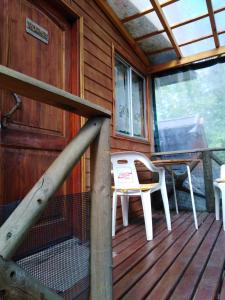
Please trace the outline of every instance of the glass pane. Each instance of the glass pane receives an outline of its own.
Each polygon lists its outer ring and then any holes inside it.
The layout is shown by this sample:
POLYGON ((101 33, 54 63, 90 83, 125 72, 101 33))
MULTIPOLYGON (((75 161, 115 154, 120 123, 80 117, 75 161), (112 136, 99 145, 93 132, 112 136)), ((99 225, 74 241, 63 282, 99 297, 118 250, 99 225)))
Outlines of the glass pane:
POLYGON ((140 47, 142 48, 144 52, 150 52, 160 50, 165 48, 172 47, 171 43, 168 38, 166 33, 162 33, 164 34, 157 35, 139 42, 140 47))
POLYGON ((213 38, 209 38, 198 42, 193 43, 186 46, 180 47, 182 54, 185 56, 193 55, 194 54, 209 50, 214 49, 215 47, 214 39, 213 38))
POLYGON ((225 34, 220 34, 222 35, 219 35, 220 46, 225 46, 225 34))
POLYGON ((206 63, 204 68, 202 63, 201 68, 197 69, 197 63, 194 68, 190 66, 182 71, 175 71, 169 74, 161 75, 154 79, 155 93, 155 103, 157 124, 155 124, 157 141, 160 151, 168 151, 185 149, 223 147, 225 146, 225 131, 220 129, 225 128, 225 95, 224 91, 225 81, 225 66, 224 59, 219 63, 206 63))
POLYGON ((225 21, 224 23, 225 17, 225 11, 218 13, 215 14, 216 25, 218 33, 220 31, 221 31, 225 30, 225 21))
POLYGON ((205 18, 194 22, 190 23, 180 27, 173 29, 173 32, 178 43, 179 44, 181 44, 194 39, 207 35, 212 34, 212 32, 209 18, 205 18))
POLYGON ((225 2, 221 0, 212 0, 213 9, 215 10, 221 8, 221 7, 225 7, 225 2))
POLYGON ((128 74, 129 70, 127 66, 120 61, 116 59, 115 68, 115 95, 116 99, 115 103, 116 117, 116 131, 119 132, 126 134, 131 134, 130 125, 130 111, 128 93, 128 74))
POLYGON ((122 19, 132 15, 146 10, 152 8, 152 6, 149 0, 140 0, 142 1, 136 0, 122 0, 124 1, 118 0, 107 0, 108 4, 109 4, 120 19, 122 19))
POLYGON ((167 62, 171 60, 173 60, 177 58, 176 53, 174 50, 170 50, 172 51, 168 51, 161 53, 149 56, 150 62, 154 64, 159 64, 167 62))
POLYGON ((143 78, 139 76, 139 75, 132 71, 132 101, 133 121, 133 132, 134 136, 139 137, 144 137, 145 135, 145 125, 144 104, 144 82, 143 78))
POLYGON ((132 20, 124 24, 127 29, 134 38, 159 30, 163 29, 163 28, 159 19, 155 12, 153 12, 139 18, 132 20))
POLYGON ((167 6, 163 7, 163 10, 168 21, 170 25, 181 22, 188 19, 194 18, 202 14, 208 13, 207 12, 206 0, 197 0, 199 1, 193 0, 181 0, 167 6))

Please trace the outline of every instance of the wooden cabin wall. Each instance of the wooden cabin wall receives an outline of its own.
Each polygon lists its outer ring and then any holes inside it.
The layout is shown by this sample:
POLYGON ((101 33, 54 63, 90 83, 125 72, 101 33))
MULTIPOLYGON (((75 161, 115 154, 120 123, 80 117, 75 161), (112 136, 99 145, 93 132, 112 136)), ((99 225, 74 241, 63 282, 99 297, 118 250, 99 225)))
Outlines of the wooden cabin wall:
MULTIPOLYGON (((131 46, 126 41, 112 23, 93 0, 64 0, 72 10, 76 12, 79 16, 83 17, 83 51, 81 48, 81 57, 83 57, 83 82, 84 86, 83 97, 106 108, 113 112, 114 100, 114 56, 116 51, 119 54, 144 76, 146 73, 146 67, 135 53, 131 46)), ((148 136, 148 141, 142 141, 135 139, 123 137, 115 134, 113 126, 113 114, 111 126, 111 152, 132 150, 141 152, 150 155, 150 137, 148 136)), ((136 216, 142 213, 140 201, 135 200, 131 202, 130 212, 132 216, 136 216)), ((86 154, 86 177, 85 189, 89 191, 90 185, 90 169, 89 165, 90 159, 89 154, 86 154)), ((146 106, 148 110, 147 118, 149 119, 149 93, 147 90, 147 101, 146 106)), ((120 208, 118 211, 118 218, 122 217, 120 208)), ((148 135, 150 130, 148 125, 148 135)))

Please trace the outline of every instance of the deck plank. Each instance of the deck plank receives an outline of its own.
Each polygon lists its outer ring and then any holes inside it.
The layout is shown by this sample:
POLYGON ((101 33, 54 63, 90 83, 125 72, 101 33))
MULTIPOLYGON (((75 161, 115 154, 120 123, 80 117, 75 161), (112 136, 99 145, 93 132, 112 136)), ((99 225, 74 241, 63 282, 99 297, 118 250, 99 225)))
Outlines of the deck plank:
POLYGON ((176 260, 160 281, 146 299, 166 299, 170 296, 174 289, 175 290, 171 297, 175 300, 187 299, 191 299, 199 278, 203 269, 207 262, 207 259, 214 244, 217 238, 219 232, 221 228, 221 223, 214 222, 205 237, 203 236, 198 238, 198 232, 195 237, 184 249, 179 255, 176 260), (200 246, 201 237, 205 239, 200 246), (176 285, 180 279, 180 283, 178 286, 176 285))
MULTIPOLYGON (((126 239, 124 244, 123 242, 122 249, 120 246, 119 251, 117 247, 113 247, 114 258, 113 262, 113 266, 116 267, 123 261, 127 259, 131 254, 135 252, 140 248, 144 246, 144 245, 149 242, 146 240, 145 228, 143 224, 142 228, 142 232, 139 232, 139 236, 135 240, 131 238, 128 242, 126 239)), ((166 224, 163 218, 160 223, 159 221, 155 230, 154 237, 154 241, 157 237, 159 233, 166 229, 166 224)), ((180 216, 174 215, 172 218, 172 222, 176 221, 179 217, 180 216)))
POLYGON ((128 228, 121 229, 118 244, 114 247, 119 246, 122 251, 114 257, 113 280, 114 285, 113 292, 114 292, 113 299, 137 300, 142 299, 156 300, 161 299, 180 300, 189 299, 200 300, 204 299, 211 300, 225 300, 225 233, 222 228, 222 221, 215 221, 215 214, 203 213, 198 214, 199 230, 195 230, 192 213, 188 212, 177 215, 172 214, 172 231, 168 232, 165 225, 164 219, 158 220, 154 227, 155 233, 154 239, 150 242, 146 242, 144 225, 139 223, 137 227, 127 230, 128 228), (135 239, 135 234, 140 237, 135 239), (140 232, 142 227, 143 235, 140 232), (131 239, 132 243, 127 242, 131 239), (127 248, 122 246, 126 244, 127 248))
POLYGON ((180 235, 167 251, 163 253, 160 256, 158 260, 146 273, 129 291, 123 299, 141 299, 147 295, 151 289, 155 288, 154 287, 175 260, 179 254, 191 240, 193 237, 197 244, 200 237, 204 238, 205 232, 207 232, 213 221, 213 219, 209 216, 207 216, 207 219, 199 229, 198 231, 198 235, 196 238, 196 231, 192 220, 187 229, 184 233, 180 235))
MULTIPOLYGON (((208 262, 194 297, 195 300, 208 299, 216 299, 216 294, 217 296, 218 289, 224 268, 225 254, 225 231, 221 230, 217 241, 208 262)), ((220 300, 225 299, 225 298, 222 298, 222 294, 220 300)))
MULTIPOLYGON (((141 299, 148 292, 148 288, 149 282, 156 279, 156 281, 160 278, 159 274, 164 271, 165 273, 165 266, 167 266, 174 257, 174 256, 179 254, 179 249, 182 250, 185 245, 193 235, 195 231, 193 224, 193 221, 190 217, 188 220, 179 226, 179 228, 172 230, 171 234, 160 243, 150 254, 143 258, 141 262, 139 263, 127 274, 117 283, 114 286, 114 299, 118 299, 124 295, 124 299, 141 299), (165 257, 162 265, 161 262, 162 260, 161 257, 165 257), (147 278, 148 286, 146 283, 145 276, 147 278), (163 270, 159 272, 159 266, 163 270), (178 238, 182 236, 182 240, 178 238), (165 260, 166 265, 164 263, 165 260)), ((198 218, 201 226, 202 217, 204 220, 204 214, 198 218)))
MULTIPOLYGON (((140 240, 139 243, 132 245, 125 253, 125 250, 119 258, 116 257, 117 261, 113 270, 113 282, 115 283, 122 277, 139 262, 163 241, 168 235, 172 233, 172 231, 168 232, 168 231, 165 225, 165 229, 150 242, 147 242, 145 237, 143 241, 140 240)), ((176 216, 173 223, 172 224, 172 229, 174 230, 180 226, 186 219, 190 218, 190 215, 183 216, 179 218, 176 216)))

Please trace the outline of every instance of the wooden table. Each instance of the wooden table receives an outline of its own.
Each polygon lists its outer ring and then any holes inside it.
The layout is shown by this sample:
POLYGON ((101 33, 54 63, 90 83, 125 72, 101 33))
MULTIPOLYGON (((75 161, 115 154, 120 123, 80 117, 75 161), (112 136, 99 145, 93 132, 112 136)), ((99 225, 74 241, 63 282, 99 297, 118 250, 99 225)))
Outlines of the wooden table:
POLYGON ((195 228, 198 229, 198 225, 196 211, 194 197, 192 184, 191 177, 190 164, 194 162, 198 163, 202 160, 193 158, 194 159, 177 159, 157 160, 152 160, 152 163, 157 166, 166 166, 166 165, 171 167, 172 181, 174 194, 176 211, 178 214, 178 209, 176 192, 174 176, 174 173, 172 167, 175 165, 185 165, 187 169, 188 178, 190 190, 191 199, 193 212, 194 220, 195 224, 195 228))
POLYGON ((215 208, 215 202, 213 186, 213 179, 212 164, 212 160, 213 160, 220 165, 224 164, 224 162, 220 160, 220 158, 215 154, 212 152, 225 151, 225 147, 218 147, 216 148, 203 148, 184 150, 173 151, 159 152, 152 153, 151 156, 153 157, 172 156, 182 154, 198 154, 198 158, 200 158, 202 162, 203 166, 203 171, 205 190, 206 207, 209 212, 214 212, 215 208))

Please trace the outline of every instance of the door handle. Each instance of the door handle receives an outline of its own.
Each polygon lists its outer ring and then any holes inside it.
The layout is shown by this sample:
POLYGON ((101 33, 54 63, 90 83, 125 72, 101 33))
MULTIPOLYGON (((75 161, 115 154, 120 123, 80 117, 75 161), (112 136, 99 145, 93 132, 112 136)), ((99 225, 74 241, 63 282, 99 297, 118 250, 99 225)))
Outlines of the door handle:
POLYGON ((6 128, 8 125, 8 123, 12 116, 17 110, 21 108, 22 104, 22 100, 21 99, 16 93, 12 93, 14 99, 16 104, 12 107, 10 111, 4 114, 2 118, 1 123, 2 128, 6 128))

